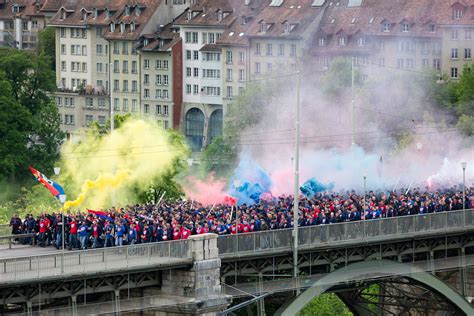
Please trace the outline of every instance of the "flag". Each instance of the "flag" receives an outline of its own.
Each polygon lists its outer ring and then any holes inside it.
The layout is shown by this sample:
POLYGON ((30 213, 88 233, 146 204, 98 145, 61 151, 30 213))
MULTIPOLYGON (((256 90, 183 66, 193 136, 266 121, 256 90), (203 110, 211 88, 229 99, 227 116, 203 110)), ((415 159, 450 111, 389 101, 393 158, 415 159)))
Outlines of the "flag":
POLYGON ((29 165, 29 169, 36 179, 36 180, 42 184, 49 190, 52 195, 59 199, 61 195, 64 195, 64 189, 57 183, 49 179, 43 174, 30 166, 29 165))
POLYGON ((113 223, 113 219, 112 218, 108 216, 108 214, 102 211, 98 211, 87 209, 88 213, 89 213, 93 214, 102 219, 112 221, 113 223))

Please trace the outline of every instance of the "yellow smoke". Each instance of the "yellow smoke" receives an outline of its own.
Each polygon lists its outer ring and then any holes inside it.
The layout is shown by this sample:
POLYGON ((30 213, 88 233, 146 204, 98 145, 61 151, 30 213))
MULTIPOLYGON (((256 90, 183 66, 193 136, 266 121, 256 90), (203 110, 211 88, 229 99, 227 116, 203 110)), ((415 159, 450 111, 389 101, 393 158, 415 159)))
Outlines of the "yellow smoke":
POLYGON ((123 206, 129 202, 135 203, 131 188, 136 187, 147 187, 157 177, 161 175, 169 169, 176 158, 184 154, 184 148, 175 148, 169 141, 167 135, 162 126, 155 122, 136 119, 129 119, 122 126, 111 133, 101 137, 89 135, 79 143, 67 142, 61 149, 61 183, 64 184, 69 201, 65 203, 65 208, 69 209, 73 207, 88 208, 100 208, 112 206, 112 200, 123 206))

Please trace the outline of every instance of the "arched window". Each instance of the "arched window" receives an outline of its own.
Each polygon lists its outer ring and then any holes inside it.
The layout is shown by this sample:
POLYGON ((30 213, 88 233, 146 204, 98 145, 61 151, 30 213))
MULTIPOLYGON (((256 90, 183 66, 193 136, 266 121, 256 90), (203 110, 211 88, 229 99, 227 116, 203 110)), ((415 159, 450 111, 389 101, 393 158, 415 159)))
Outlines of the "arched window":
POLYGON ((204 120, 205 120, 203 112, 197 108, 192 108, 186 113, 185 134, 189 144, 192 150, 199 150, 203 147, 204 127, 204 120))
POLYGON ((213 112, 210 117, 209 126, 209 142, 212 142, 213 139, 217 137, 222 135, 223 129, 223 110, 219 109, 213 112))

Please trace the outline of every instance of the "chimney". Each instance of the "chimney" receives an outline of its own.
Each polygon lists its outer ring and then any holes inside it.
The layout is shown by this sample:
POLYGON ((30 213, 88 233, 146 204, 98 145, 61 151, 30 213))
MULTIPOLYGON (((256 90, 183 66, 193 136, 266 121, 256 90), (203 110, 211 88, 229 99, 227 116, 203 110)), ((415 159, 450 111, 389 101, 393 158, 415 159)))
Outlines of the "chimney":
POLYGON ((250 5, 251 0, 245 0, 245 5, 248 5, 246 6, 250 5))

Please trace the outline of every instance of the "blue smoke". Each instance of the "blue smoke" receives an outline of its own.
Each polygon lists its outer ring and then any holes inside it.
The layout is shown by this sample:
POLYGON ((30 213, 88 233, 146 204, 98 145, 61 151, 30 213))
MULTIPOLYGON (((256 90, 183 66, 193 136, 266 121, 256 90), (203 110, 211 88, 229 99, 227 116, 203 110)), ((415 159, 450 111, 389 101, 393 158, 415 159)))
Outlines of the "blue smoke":
POLYGON ((300 190, 306 197, 310 198, 314 196, 315 194, 333 189, 334 187, 334 183, 330 183, 326 185, 321 183, 314 178, 312 178, 308 180, 301 186, 300 185, 300 190))
POLYGON ((260 196, 264 193, 269 193, 272 185, 272 181, 270 177, 259 165, 252 161, 248 157, 244 157, 240 161, 238 166, 235 170, 229 184, 229 192, 232 196, 237 198, 238 205, 245 204, 252 205, 259 202, 260 196), (237 181, 237 188, 235 185, 237 181))

